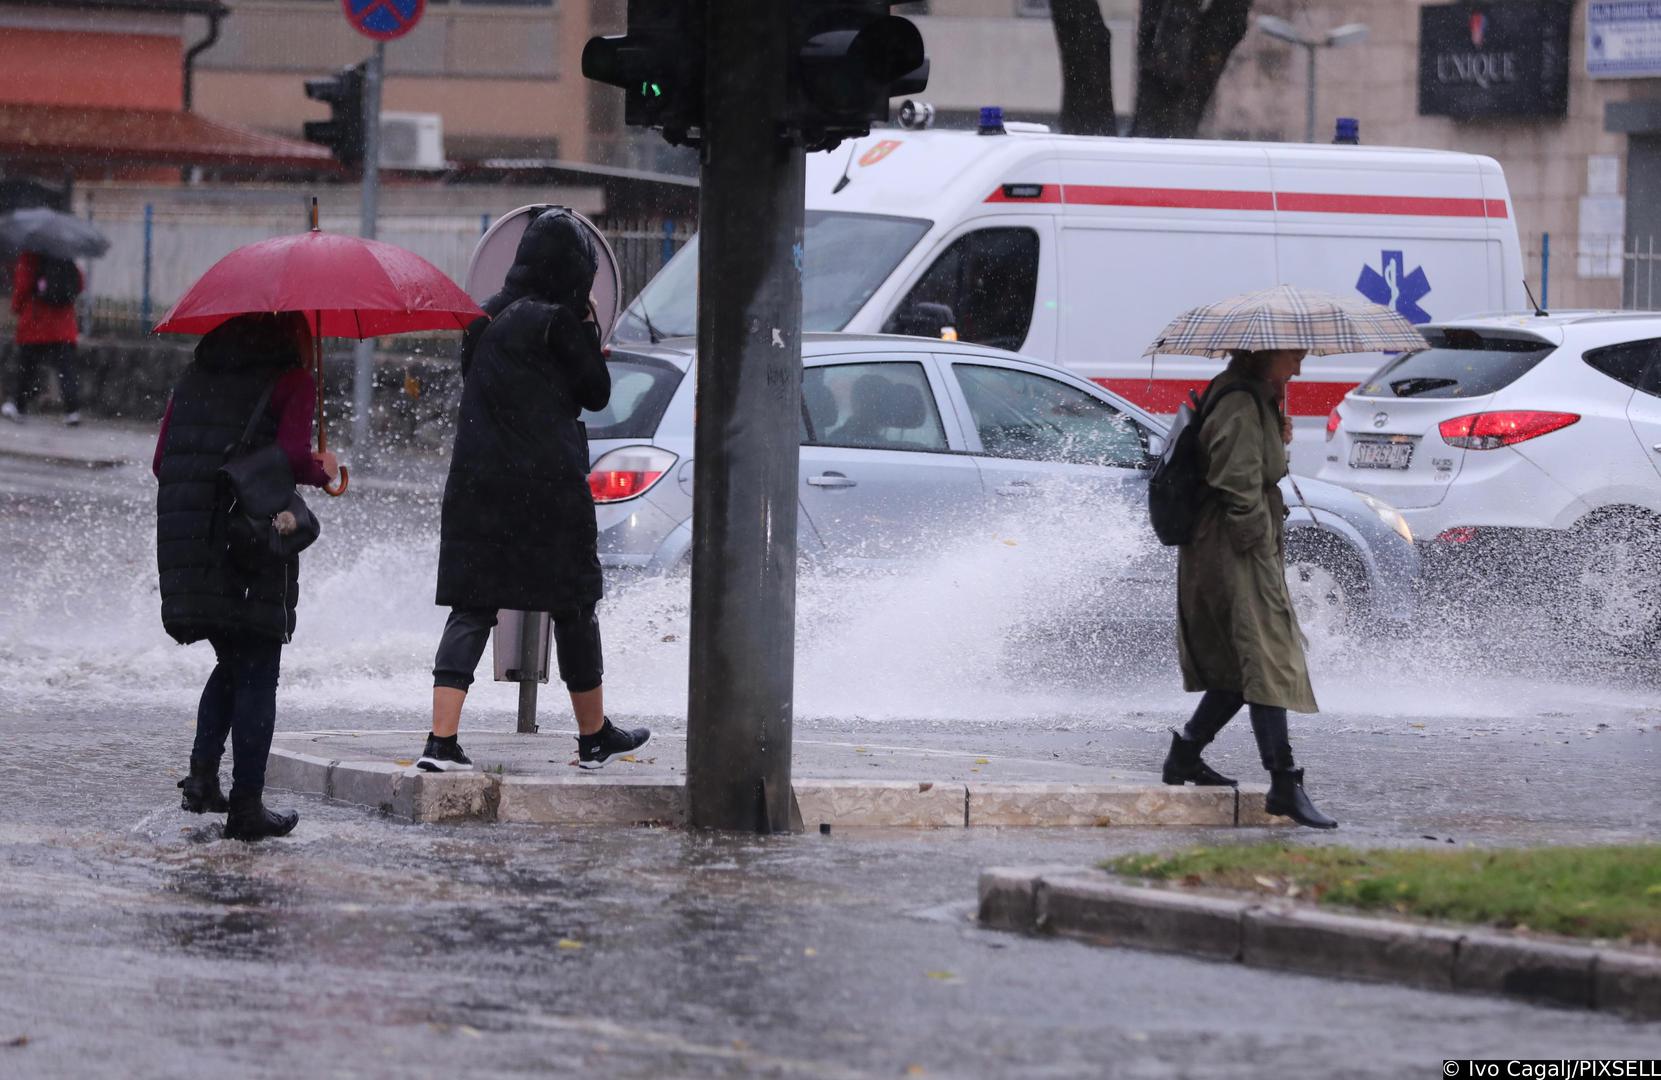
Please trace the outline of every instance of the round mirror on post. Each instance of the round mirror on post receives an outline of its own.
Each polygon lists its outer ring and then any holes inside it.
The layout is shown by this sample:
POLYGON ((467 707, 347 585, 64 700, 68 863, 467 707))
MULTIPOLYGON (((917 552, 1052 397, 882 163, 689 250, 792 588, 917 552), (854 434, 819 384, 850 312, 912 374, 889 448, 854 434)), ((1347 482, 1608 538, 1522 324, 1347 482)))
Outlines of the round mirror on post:
POLYGON ((471 258, 463 287, 475 301, 481 304, 502 287, 524 231, 535 216, 550 209, 564 209, 593 235, 598 263, 592 291, 601 341, 608 339, 622 310, 622 284, 619 264, 614 252, 597 226, 583 215, 565 207, 539 204, 521 207, 508 213, 493 223, 482 236, 471 258))

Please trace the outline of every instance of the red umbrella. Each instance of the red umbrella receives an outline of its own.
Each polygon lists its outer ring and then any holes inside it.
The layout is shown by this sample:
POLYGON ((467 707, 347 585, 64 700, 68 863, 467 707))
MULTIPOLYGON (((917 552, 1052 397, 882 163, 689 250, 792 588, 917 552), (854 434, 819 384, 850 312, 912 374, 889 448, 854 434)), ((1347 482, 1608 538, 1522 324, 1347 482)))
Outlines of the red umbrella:
MULTIPOLYGON (((313 206, 313 230, 242 246, 215 263, 181 298, 154 331, 204 334, 236 316, 248 313, 294 311, 304 313, 313 332, 315 377, 318 384, 318 450, 326 450, 322 392, 322 337, 364 338, 415 331, 463 329, 485 312, 442 271, 414 253, 389 243, 317 231, 313 206)), ((326 489, 332 496, 345 493, 347 473, 342 467, 338 484, 326 489)))
POLYGON ((462 329, 484 313, 473 300, 442 271, 414 253, 388 243, 314 230, 242 246, 215 263, 184 295, 156 328, 156 332, 204 334, 235 316, 255 312, 297 311, 306 314, 315 336, 361 338, 425 330, 462 329))

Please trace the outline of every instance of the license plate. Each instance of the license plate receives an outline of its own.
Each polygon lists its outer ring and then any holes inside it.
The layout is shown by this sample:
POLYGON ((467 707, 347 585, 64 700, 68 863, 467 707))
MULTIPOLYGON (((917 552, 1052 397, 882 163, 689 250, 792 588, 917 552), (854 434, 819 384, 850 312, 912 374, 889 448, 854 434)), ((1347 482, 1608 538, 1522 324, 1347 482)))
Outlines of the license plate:
POLYGON ((1414 449, 1413 442, 1406 440, 1357 440, 1352 447, 1350 467, 1358 469, 1382 469, 1405 470, 1409 468, 1414 449))

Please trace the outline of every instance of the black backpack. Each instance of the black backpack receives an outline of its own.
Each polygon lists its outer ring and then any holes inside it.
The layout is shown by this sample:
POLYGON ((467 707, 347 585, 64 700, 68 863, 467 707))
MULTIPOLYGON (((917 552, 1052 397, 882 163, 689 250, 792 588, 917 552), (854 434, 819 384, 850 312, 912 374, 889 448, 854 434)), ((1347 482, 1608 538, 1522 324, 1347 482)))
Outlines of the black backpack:
POLYGON ((1181 546, 1191 541, 1207 487, 1205 480, 1207 465, 1198 439, 1203 422, 1221 398, 1234 391, 1251 391, 1246 384, 1236 383, 1208 396, 1204 402, 1190 390, 1189 397, 1192 405, 1186 402, 1181 405, 1169 430, 1164 448, 1150 475, 1148 489, 1149 517, 1157 537, 1165 546, 1181 546))
POLYGON ((72 305, 81 292, 81 276, 75 263, 71 260, 42 255, 40 259, 36 287, 36 299, 47 306, 60 307, 72 305))

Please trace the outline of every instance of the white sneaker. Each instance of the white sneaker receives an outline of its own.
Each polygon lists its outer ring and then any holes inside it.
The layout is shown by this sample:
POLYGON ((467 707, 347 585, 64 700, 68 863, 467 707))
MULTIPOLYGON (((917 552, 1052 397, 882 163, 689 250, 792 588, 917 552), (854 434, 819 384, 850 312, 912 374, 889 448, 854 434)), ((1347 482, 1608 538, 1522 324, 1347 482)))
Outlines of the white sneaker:
POLYGON ((23 423, 23 417, 18 408, 15 402, 8 400, 0 405, 0 415, 13 422, 19 424, 23 423))
POLYGON ((63 415, 63 424, 67 427, 77 427, 81 422, 81 415, 78 410, 63 415))

